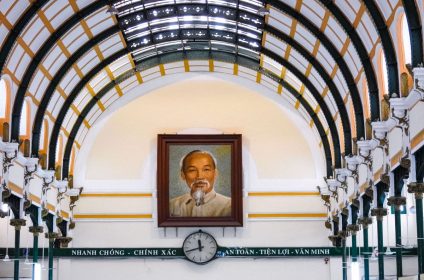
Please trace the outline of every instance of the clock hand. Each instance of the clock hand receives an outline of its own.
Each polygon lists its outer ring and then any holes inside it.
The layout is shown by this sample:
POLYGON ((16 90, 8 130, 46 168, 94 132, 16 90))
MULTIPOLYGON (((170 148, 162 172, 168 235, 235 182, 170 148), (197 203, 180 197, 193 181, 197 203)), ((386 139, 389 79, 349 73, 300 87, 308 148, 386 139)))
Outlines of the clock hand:
POLYGON ((202 245, 201 247, 201 241, 202 240, 198 239, 198 247, 199 251, 202 251, 203 247, 202 245))
POLYGON ((197 250, 200 250, 200 252, 202 248, 203 250, 203 246, 199 247, 201 248, 198 247, 191 249, 185 251, 185 252, 189 252, 197 250))

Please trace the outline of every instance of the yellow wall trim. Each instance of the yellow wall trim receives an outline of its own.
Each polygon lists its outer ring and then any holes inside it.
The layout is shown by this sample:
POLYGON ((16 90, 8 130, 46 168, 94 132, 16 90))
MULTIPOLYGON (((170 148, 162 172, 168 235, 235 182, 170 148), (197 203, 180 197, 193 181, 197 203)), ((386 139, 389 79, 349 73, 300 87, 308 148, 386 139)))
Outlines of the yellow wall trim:
POLYGON ((249 215, 248 213, 248 218, 325 218, 327 217, 327 213, 250 213, 249 215))
POLYGON ((248 196, 318 196, 319 194, 319 192, 250 192, 249 191, 248 196))
POLYGON ((414 148, 418 146, 423 142, 424 142, 424 129, 422 130, 412 139, 411 144, 411 148, 414 148))
POLYGON ((152 214, 75 214, 74 217, 76 219, 150 219, 152 218, 152 214))
POLYGON ((152 193, 84 193, 79 196, 83 197, 152 197, 152 193))

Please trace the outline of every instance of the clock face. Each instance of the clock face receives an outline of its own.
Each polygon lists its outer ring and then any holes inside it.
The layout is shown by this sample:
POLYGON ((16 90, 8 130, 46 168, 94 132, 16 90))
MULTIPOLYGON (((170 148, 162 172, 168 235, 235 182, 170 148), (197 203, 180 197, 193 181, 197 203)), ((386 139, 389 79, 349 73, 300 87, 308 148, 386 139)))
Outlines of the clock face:
POLYGON ((183 244, 183 251, 188 260, 198 264, 204 264, 215 258, 218 247, 217 243, 213 236, 204 232, 201 231, 190 234, 184 241, 183 244))

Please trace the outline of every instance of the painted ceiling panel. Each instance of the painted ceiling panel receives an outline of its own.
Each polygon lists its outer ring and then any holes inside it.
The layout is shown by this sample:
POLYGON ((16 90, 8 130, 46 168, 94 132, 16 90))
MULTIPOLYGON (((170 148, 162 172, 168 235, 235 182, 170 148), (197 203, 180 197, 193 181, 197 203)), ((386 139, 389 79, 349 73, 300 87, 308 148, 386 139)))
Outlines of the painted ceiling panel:
MULTIPOLYGON (((115 23, 111 17, 105 17, 107 18, 103 18, 101 23, 94 21, 87 21, 87 23, 90 27, 91 32, 94 36, 98 34, 104 30, 108 27, 115 25, 115 23), (89 24, 93 24, 92 26, 89 24)), ((105 10, 101 10, 100 14, 101 13, 105 13, 105 10)))
POLYGON ((310 10, 309 11, 308 13, 305 9, 306 14, 305 14, 309 19, 310 15, 312 17, 319 17, 321 21, 324 17, 326 12, 325 6, 324 8, 318 1, 314 0, 315 1, 303 1, 303 4, 301 8, 301 12, 305 11, 302 9, 306 7, 310 10), (314 13, 315 15, 315 16, 313 15, 314 13))
POLYGON ((375 1, 377 5, 380 9, 383 15, 386 20, 389 18, 392 13, 392 9, 389 3, 389 1, 385 0, 378 0, 380 1, 375 1))
POLYGON ((61 81, 59 85, 60 85, 61 89, 62 87, 66 92, 70 92, 74 86, 75 86, 78 81, 77 74, 75 71, 75 69, 71 68, 66 74, 61 81))
POLYGON ((333 98, 330 97, 330 94, 327 94, 324 98, 325 103, 326 103, 330 110, 333 116, 336 112, 338 112, 337 106, 336 105, 333 99, 333 98))
POLYGON ((360 4, 357 2, 359 1, 343 0, 337 0, 335 1, 340 8, 351 22, 353 22, 355 19, 358 9, 359 11, 360 4))
POLYGON ((310 90, 305 90, 305 93, 303 94, 303 98, 307 101, 312 108, 314 108, 318 106, 318 104, 312 96, 312 94, 308 91, 310 90))
POLYGON ((14 52, 14 55, 9 57, 9 60, 7 66, 9 70, 13 73, 14 71, 15 77, 16 75, 18 79, 21 79, 22 75, 22 73, 20 74, 15 72, 18 66, 24 67, 27 66, 23 64, 21 65, 20 66, 20 61, 25 53, 23 48, 19 45, 16 45, 13 54, 14 52))
MULTIPOLYGON (((3 15, 7 14, 7 13, 10 9, 11 11, 12 5, 15 1, 9 0, 5 0, 3 4, 3 1, 1 6, 0 4, 0 11, 3 15)), ((22 1, 25 2, 27 1, 22 1)))
POLYGON ((138 84, 138 81, 135 75, 131 77, 120 83, 120 86, 122 90, 126 89, 130 84, 135 82, 136 83, 138 84))
MULTIPOLYGON (((334 28, 327 27, 324 31, 325 34, 331 41, 335 46, 340 53, 341 51, 345 42, 346 41, 342 39, 345 38, 347 38, 341 34, 336 34, 337 30, 334 29, 334 28)), ((329 21, 329 26, 335 23, 334 19, 330 18, 329 21)))
POLYGON ((19 79, 23 76, 24 72, 26 69, 26 65, 28 65, 31 61, 31 57, 28 55, 26 54, 25 53, 20 61, 20 63, 17 68, 15 73, 17 78, 19 78, 19 79))
POLYGON ((60 53, 59 57, 55 58, 51 68, 50 67, 49 72, 53 75, 57 73, 57 72, 63 65, 67 60, 67 58, 64 53, 60 53))
POLYGON ((69 46, 71 44, 76 40, 82 35, 86 35, 84 30, 80 23, 78 23, 78 24, 69 30, 66 34, 61 37, 61 39, 65 46, 69 46))
MULTIPOLYGON (((357 72, 358 71, 363 67, 361 63, 361 61, 359 57, 353 44, 351 42, 348 47, 348 51, 347 52, 350 56, 354 64, 353 64, 356 68, 357 72)), ((355 76, 356 78, 356 75, 355 76)))
POLYGON ((83 91, 79 93, 78 96, 81 96, 80 102, 74 104, 77 104, 77 107, 79 111, 82 111, 83 109, 91 99, 92 98, 91 94, 87 91, 83 91))
POLYGON ((52 112, 55 105, 59 98, 61 98, 60 93, 57 91, 55 91, 55 93, 52 97, 47 107, 47 110, 50 112, 52 112))
POLYGON ((316 57, 321 64, 324 68, 327 73, 331 73, 333 71, 334 65, 332 58, 329 58, 329 55, 327 51, 324 47, 320 47, 318 52, 317 53, 316 57))
POLYGON ((358 67, 357 69, 356 65, 353 60, 351 54, 347 52, 343 57, 343 58, 346 62, 354 78, 355 77, 356 77, 358 73, 358 67))
POLYGON ((97 107, 99 106, 95 106, 88 114, 86 117, 86 118, 88 121, 90 125, 92 125, 100 114, 101 114, 102 111, 97 107))
POLYGON ((86 34, 81 26, 78 26, 77 30, 76 28, 72 35, 72 40, 70 40, 71 38, 70 36, 69 40, 64 41, 64 43, 66 47, 70 53, 73 53, 78 50, 81 46, 87 42, 88 42, 89 38, 87 34, 86 34))
POLYGON ((114 45, 110 46, 110 47, 103 50, 102 52, 104 57, 107 57, 120 50, 124 48, 124 44, 123 46, 122 42, 118 42, 114 45))
POLYGON ((371 53, 372 47, 373 49, 374 42, 371 38, 369 34, 365 28, 362 22, 360 23, 359 23, 357 28, 358 34, 361 34, 361 38, 364 43, 365 46, 369 54, 370 51, 371 53))
POLYGON ((89 81, 89 85, 94 88, 97 84, 101 83, 101 81, 105 79, 106 77, 107 79, 107 75, 108 75, 106 71, 104 70, 101 71, 93 78, 89 81))
POLYGON ((66 130, 70 131, 70 129, 72 129, 71 125, 69 123, 72 117, 72 115, 75 115, 75 112, 72 110, 68 110, 64 118, 63 125, 66 130))
MULTIPOLYGON (((54 1, 50 3, 47 3, 42 9, 46 17, 50 20, 62 12, 65 8, 69 6, 69 2, 68 4, 66 1, 54 1)), ((62 20, 66 18, 68 17, 63 17, 62 20)))
MULTIPOLYGON (((249 76, 247 76, 249 80, 256 80, 257 72, 249 68, 241 66, 239 66, 239 73, 241 73, 241 72, 246 74, 249 76)), ((230 68, 231 66, 231 64, 225 63, 227 64, 227 68, 230 68)))
POLYGON ((62 106, 65 100, 64 100, 62 96, 60 96, 57 100, 55 104, 54 103, 53 111, 51 111, 52 114, 56 119, 62 106))
POLYGON ((110 82, 111 82, 111 78, 107 75, 104 75, 103 78, 98 81, 98 83, 94 84, 92 87, 94 91, 94 93, 95 93, 99 92, 102 88, 110 82))
POLYGON ((268 89, 270 89, 273 93, 277 91, 279 84, 275 81, 268 77, 264 75, 262 75, 261 82, 261 84, 266 85, 268 89))
MULTIPOLYGON (((67 7, 62 10, 61 10, 59 14, 54 16, 55 17, 51 19, 50 22, 54 29, 56 29, 63 23, 63 19, 65 18, 69 18, 75 13, 71 6, 67 5, 67 7)), ((59 2, 61 2, 60 0, 59 2)))
POLYGON ((297 25, 297 31, 295 34, 294 39, 300 43, 309 53, 312 53, 314 48, 315 42, 316 44, 316 39, 300 25, 297 25))
POLYGON ((290 53, 290 56, 289 61, 294 63, 295 66, 300 66, 299 70, 301 70, 304 74, 306 70, 306 69, 309 65, 309 63, 303 56, 299 54, 296 50, 292 49, 290 53))
POLYGON ((38 101, 39 100, 41 100, 42 95, 50 82, 51 81, 47 79, 44 75, 40 82, 35 89, 35 91, 30 91, 30 93, 34 95, 37 94, 39 97, 38 101))
POLYGON ((0 24, 0 48, 3 45, 4 41, 7 36, 9 31, 4 24, 0 24))
POLYGON ((74 100, 73 105, 74 105, 78 108, 82 108, 84 105, 85 104, 81 105, 80 104, 82 100, 83 100, 85 96, 89 95, 88 89, 87 88, 83 88, 82 91, 80 91, 74 100))
POLYGON ((311 10, 310 5, 308 5, 314 3, 314 1, 313 1, 306 3, 301 6, 301 13, 303 14, 316 25, 320 27, 322 23, 322 19, 325 13, 325 10, 324 10, 320 7, 319 11, 315 11, 311 10))
POLYGON ((278 29, 287 34, 291 33, 290 32, 290 25, 283 22, 281 20, 287 19, 287 21, 289 21, 287 17, 284 17, 280 18, 278 17, 282 14, 273 9, 270 9, 271 13, 271 16, 269 16, 268 23, 270 25, 278 29))
POLYGON ((311 76, 313 76, 318 83, 314 86, 319 86, 319 88, 323 88, 322 89, 326 87, 326 83, 324 81, 321 77, 321 75, 317 72, 315 68, 312 68, 311 71, 311 76))
POLYGON ((78 67, 80 68, 84 75, 88 72, 100 62, 100 60, 95 51, 90 51, 90 53, 89 53, 77 62, 78 67))
POLYGON ((107 109, 114 101, 116 101, 119 97, 119 96, 116 92, 112 91, 111 91, 101 99, 101 101, 107 109))
POLYGON ((119 35, 117 34, 116 34, 103 41, 99 44, 99 47, 102 52, 107 49, 119 43, 123 43, 122 42, 119 35))
POLYGON ((85 7, 91 3, 93 2, 90 0, 77 0, 75 1, 78 6, 80 10, 85 7))
POLYGON ((338 88, 342 97, 345 96, 348 91, 348 88, 346 83, 342 75, 340 70, 337 70, 336 74, 333 79, 334 82, 338 88))
POLYGON ((2 0, 1 3, 0 7, 0 11, 4 16, 5 14, 7 19, 13 26, 29 6, 29 1, 25 0, 17 1, 6 0, 2 0), (12 6, 13 3, 13 8, 12 6))
POLYGON ((378 32, 374 24, 374 22, 371 18, 367 10, 363 15, 362 20, 363 23, 370 35, 373 41, 373 42, 377 41, 379 37, 378 32))
POLYGON ((36 37, 31 37, 32 40, 29 46, 31 50, 32 50, 35 54, 44 43, 51 34, 46 27, 44 27, 39 30, 40 32, 36 34, 36 37))
POLYGON ((280 56, 283 56, 285 52, 286 45, 284 43, 280 43, 279 45, 278 41, 275 40, 269 40, 268 42, 268 38, 273 38, 272 36, 268 35, 267 38, 267 40, 264 45, 266 49, 268 49, 276 54, 280 56), (274 42, 275 41, 275 43, 271 43, 274 42))
MULTIPOLYGON (((52 65, 56 63, 56 59, 62 54, 62 49, 57 45, 56 44, 46 56, 46 59, 43 60, 42 65, 48 70, 50 69, 52 65)), ((60 63, 63 64, 64 60, 60 63)))

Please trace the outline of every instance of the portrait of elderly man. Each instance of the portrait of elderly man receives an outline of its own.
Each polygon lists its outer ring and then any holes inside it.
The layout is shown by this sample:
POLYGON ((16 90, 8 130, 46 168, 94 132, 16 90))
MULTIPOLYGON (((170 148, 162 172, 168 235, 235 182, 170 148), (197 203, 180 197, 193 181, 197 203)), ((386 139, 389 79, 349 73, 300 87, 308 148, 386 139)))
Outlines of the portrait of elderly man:
POLYGON ((170 200, 170 215, 174 217, 225 217, 231 215, 231 198, 216 192, 214 188, 214 184, 218 175, 218 172, 216 160, 210 152, 201 150, 194 150, 185 155, 180 162, 180 176, 187 186, 187 193, 174 198, 170 200))

